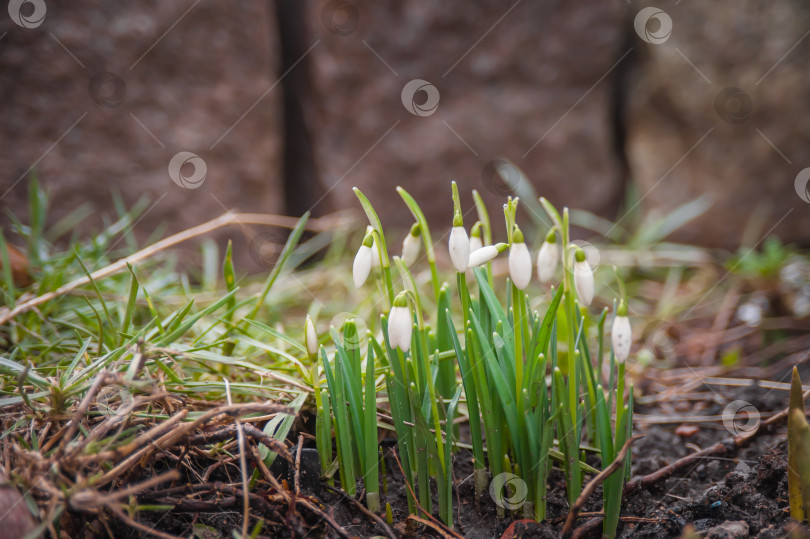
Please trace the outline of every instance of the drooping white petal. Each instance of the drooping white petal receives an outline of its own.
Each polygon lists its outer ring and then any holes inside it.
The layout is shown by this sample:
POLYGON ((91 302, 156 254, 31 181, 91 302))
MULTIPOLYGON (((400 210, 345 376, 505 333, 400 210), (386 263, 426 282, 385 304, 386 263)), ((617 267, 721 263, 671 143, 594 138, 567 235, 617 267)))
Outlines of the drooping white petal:
POLYGON ((391 308, 388 321, 388 329, 389 343, 392 348, 398 348, 404 352, 408 351, 411 343, 412 327, 412 319, 410 307, 404 306, 395 306, 391 308))
POLYGON ((372 265, 372 248, 363 244, 356 254, 353 265, 353 280, 356 288, 361 288, 370 273, 372 265))
POLYGON ((629 356, 632 340, 632 330, 628 316, 616 316, 614 319, 611 332, 612 345, 615 357, 618 362, 623 363, 629 356))
POLYGON ((316 357, 318 350, 318 340, 316 330, 314 324, 309 316, 307 316, 306 323, 306 342, 307 350, 309 357, 316 357))
POLYGON ((546 241, 542 245, 538 253, 537 262, 537 271, 538 279, 543 283, 549 282, 554 276, 556 268, 561 256, 560 250, 557 243, 550 243, 546 241))
POLYGON ((470 253, 472 253, 483 247, 482 239, 478 236, 471 236, 469 241, 469 245, 470 253))
POLYGON ((594 295, 594 279, 593 272, 587 261, 577 261, 574 265, 574 279, 577 296, 582 306, 587 307, 591 305, 594 295))
POLYGON ((470 243, 464 226, 454 226, 451 231, 449 241, 449 252, 452 263, 457 272, 463 272, 467 269, 470 253, 470 243))
POLYGON ((381 265, 380 258, 380 252, 376 240, 371 247, 372 261, 372 268, 378 269, 381 265))
POLYGON ((513 243, 510 248, 508 263, 510 276, 513 282, 517 288, 522 290, 526 288, 530 281, 532 272, 532 260, 528 248, 523 241, 518 243, 513 243))
POLYGON ((473 250, 470 254, 468 264, 468 269, 475 268, 493 260, 499 253, 498 248, 494 245, 489 245, 473 250))
POLYGON ((403 241, 402 254, 402 260, 405 265, 409 267, 413 265, 417 260, 420 252, 421 240, 421 236, 414 236, 408 233, 403 241))

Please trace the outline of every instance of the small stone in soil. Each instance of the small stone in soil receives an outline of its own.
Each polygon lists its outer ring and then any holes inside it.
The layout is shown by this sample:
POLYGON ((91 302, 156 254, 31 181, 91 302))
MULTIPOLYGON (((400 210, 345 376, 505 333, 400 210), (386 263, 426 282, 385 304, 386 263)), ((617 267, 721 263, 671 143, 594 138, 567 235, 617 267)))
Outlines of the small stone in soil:
POLYGON ((690 437, 694 435, 699 432, 700 428, 695 425, 689 425, 683 424, 678 426, 675 430, 675 434, 681 437, 685 438, 690 437))
POLYGON ((743 521, 728 521, 707 530, 705 537, 707 539, 728 539, 748 537, 749 533, 749 527, 747 522, 743 521))

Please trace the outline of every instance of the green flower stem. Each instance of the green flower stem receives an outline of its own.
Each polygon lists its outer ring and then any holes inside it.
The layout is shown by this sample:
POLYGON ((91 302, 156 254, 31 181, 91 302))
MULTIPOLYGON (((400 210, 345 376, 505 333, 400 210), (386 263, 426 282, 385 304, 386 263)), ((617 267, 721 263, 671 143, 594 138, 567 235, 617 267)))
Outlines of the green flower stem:
POLYGON ((389 301, 389 306, 393 306, 393 298, 394 294, 393 289, 393 284, 389 261, 387 252, 385 252, 384 239, 381 237, 382 235, 373 229, 372 234, 375 240, 375 245, 377 245, 380 252, 380 256, 382 275, 384 285, 389 301))
POLYGON ((464 323, 465 328, 469 319, 470 299, 466 279, 466 274, 463 272, 457 272, 457 284, 462 304, 464 323))
POLYGON ((353 190, 361 204, 373 229, 375 241, 379 248, 380 260, 383 276, 388 295, 389 305, 393 305, 394 297, 393 284, 390 271, 390 263, 383 230, 378 216, 368 199, 356 186, 353 190))
MULTIPOLYGON (((603 310, 598 323, 597 366, 598 381, 602 384, 603 376, 604 345, 604 332, 606 317, 608 310, 606 306, 603 310)), ((607 387, 612 389, 612 385, 607 387)))
POLYGON ((441 424, 441 420, 438 411, 436 392, 431 374, 430 359, 427 342, 426 330, 421 303, 416 285, 409 271, 399 257, 394 257, 395 263, 403 279, 407 284, 407 295, 411 301, 417 318, 417 330, 416 335, 420 347, 424 380, 424 385, 426 385, 430 401, 436 438, 436 444, 438 451, 438 456, 443 472, 448 472, 445 462, 441 424))
POLYGON ((440 284, 436 265, 434 248, 428 224, 423 212, 418 204, 415 200, 406 190, 401 187, 397 187, 397 191, 411 212, 414 218, 420 226, 427 259, 430 267, 431 276, 434 292, 434 296, 437 302, 440 290, 440 284))
POLYGON ((365 459, 364 482, 366 489, 366 501, 369 511, 379 514, 380 508, 379 483, 379 463, 378 454, 379 448, 377 435, 376 410, 375 364, 373 348, 369 345, 366 366, 366 376, 364 392, 363 427, 365 443, 364 451, 366 455, 365 459))
POLYGON ((576 337, 576 314, 575 293, 572 284, 572 270, 568 255, 568 246, 570 242, 569 227, 569 215, 568 208, 564 208, 562 219, 556 209, 544 198, 540 198, 541 204, 559 229, 562 235, 563 269, 565 296, 565 312, 567 324, 568 359, 567 363, 568 385, 568 397, 567 410, 563 410, 563 416, 573 416, 567 421, 561 421, 565 429, 572 429, 571 433, 565 432, 560 434, 560 443, 565 447, 569 502, 573 504, 581 491, 581 470, 579 464, 579 440, 580 428, 578 398, 579 383, 577 374, 578 370, 575 361, 576 337))
MULTIPOLYGON (((408 490, 407 496, 409 513, 416 514, 416 500, 411 494, 414 484, 414 470, 416 466, 416 446, 414 429, 406 424, 413 424, 413 418, 408 389, 407 372, 403 355, 398 349, 392 349, 386 344, 390 370, 386 374, 386 386, 397 436, 397 443, 406 483, 412 488, 408 490)), ((387 335, 387 317, 383 314, 380 318, 383 335, 387 335)), ((372 337, 371 342, 380 357, 383 357, 382 347, 372 337)))
MULTIPOLYGON (((484 245, 492 245, 492 231, 490 219, 485 203, 477 190, 472 190, 472 194, 477 212, 478 217, 478 221, 482 224, 483 232, 484 245)), ((491 262, 486 264, 488 279, 491 288, 494 288, 494 281, 491 262)))

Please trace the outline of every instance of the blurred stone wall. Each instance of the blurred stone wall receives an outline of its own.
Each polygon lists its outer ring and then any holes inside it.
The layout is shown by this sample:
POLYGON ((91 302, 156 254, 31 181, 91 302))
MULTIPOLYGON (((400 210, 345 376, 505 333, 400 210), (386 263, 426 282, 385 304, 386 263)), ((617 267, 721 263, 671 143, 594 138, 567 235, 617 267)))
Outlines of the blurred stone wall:
MULTIPOLYGON (((166 223, 173 232, 215 217, 234 207, 248 211, 284 212, 280 191, 280 92, 267 91, 278 78, 274 13, 267 3, 227 1, 179 2, 92 2, 88 0, 44 0, 45 17, 36 28, 20 27, 3 8, 0 17, 0 205, 22 216, 26 215, 27 177, 33 170, 52 195, 52 222, 87 202, 94 211, 86 226, 98 230, 103 215, 115 220, 111 192, 117 189, 129 207, 142 197, 148 197, 150 205, 135 229, 144 237, 166 223), (204 164, 190 160, 175 176, 182 183, 185 177, 190 190, 173 182, 168 170, 173 156, 185 151, 202 157, 204 164), (198 182, 195 174, 206 173, 198 182)), ((34 14, 30 3, 23 5, 23 16, 34 14)), ((239 241, 245 241, 242 233, 229 231, 239 241)), ((196 245, 180 247, 198 253, 196 245)))
MULTIPOLYGON (((810 95, 810 76, 804 66, 810 54, 810 6, 797 0, 741 4, 727 0, 709 3, 663 2, 655 4, 589 0, 583 2, 411 1, 277 0, 298 7, 283 12, 275 2, 197 1, 120 3, 58 0, 15 1, 0 17, 0 205, 25 216, 26 178, 32 169, 53 193, 54 219, 87 202, 98 216, 113 214, 110 191, 117 188, 129 205, 145 194, 152 202, 137 230, 148 234, 164 221, 172 232, 231 210, 285 212, 313 206, 315 214, 358 205, 350 187, 360 186, 378 207, 385 224, 406 227, 411 218, 393 190, 401 184, 421 202, 436 227, 450 225, 449 179, 458 181, 469 208, 472 188, 485 194, 495 219, 509 188, 492 173, 508 159, 525 171, 539 193, 560 204, 589 210, 621 222, 628 177, 637 183, 644 211, 662 213, 706 193, 714 200, 715 208, 676 237, 711 246, 735 247, 753 218, 757 233, 777 232, 786 240, 810 244, 810 207, 803 170, 810 165, 810 125, 802 118, 810 95)), ((237 239, 250 233, 230 231, 237 239)))
POLYGON ((649 43, 637 39, 633 44, 635 57, 626 78, 625 113, 627 158, 633 178, 638 181, 645 208, 665 210, 705 194, 715 202, 711 210, 676 236, 682 240, 715 246, 735 246, 750 223, 751 242, 761 240, 767 233, 777 234, 785 240, 810 245, 810 131, 807 113, 810 102, 810 4, 801 1, 745 2, 718 0, 711 2, 663 2, 650 9, 648 4, 632 5, 630 16, 647 6, 648 10, 638 18, 647 21, 649 43), (665 31, 671 20, 671 34, 660 33, 662 20, 665 31))
POLYGON ((341 206, 355 203, 349 185, 361 187, 374 202, 391 208, 383 216, 395 225, 408 226, 411 219, 398 197, 391 197, 397 184, 407 188, 442 227, 450 227, 452 216, 449 179, 458 181, 465 204, 472 209, 471 189, 485 195, 500 231, 500 208, 509 190, 488 165, 498 159, 509 159, 526 172, 541 194, 556 202, 573 204, 607 216, 616 212, 623 188, 622 162, 615 149, 612 109, 612 87, 607 79, 621 54, 622 4, 595 0, 577 3, 547 2, 506 3, 493 0, 469 3, 443 2, 355 2, 349 9, 344 1, 324 0, 312 4, 313 38, 322 40, 312 53, 321 100, 317 124, 318 150, 324 181, 341 206), (437 103, 427 102, 427 91, 401 93, 416 78, 415 88, 429 84, 437 103), (413 104, 416 115, 405 108, 413 104))

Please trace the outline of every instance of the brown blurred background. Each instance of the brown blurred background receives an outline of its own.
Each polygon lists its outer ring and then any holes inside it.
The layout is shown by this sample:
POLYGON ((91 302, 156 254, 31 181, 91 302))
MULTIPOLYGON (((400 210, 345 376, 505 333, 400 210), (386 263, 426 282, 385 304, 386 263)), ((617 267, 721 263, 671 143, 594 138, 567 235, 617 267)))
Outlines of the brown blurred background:
POLYGON ((389 226, 407 227, 412 219, 393 190, 401 184, 421 202, 436 228, 451 224, 449 179, 457 180, 468 203, 471 188, 485 193, 494 214, 509 189, 492 171, 505 158, 522 168, 539 193, 558 204, 586 209, 614 221, 624 220, 628 185, 635 185, 642 211, 665 213, 704 194, 712 199, 714 208, 676 234, 676 239, 714 247, 736 248, 753 218, 757 237, 772 232, 789 242, 810 245, 810 206, 797 190, 796 176, 810 164, 810 71, 810 5, 799 0, 630 3, 623 1, 433 1, 383 2, 336 0, 91 2, 87 0, 11 0, 7 13, 0 13, 0 204, 24 218, 28 175, 33 169, 53 195, 52 220, 87 202, 92 205, 96 225, 113 212, 111 190, 119 189, 128 205, 145 195, 151 203, 136 229, 146 235, 163 222, 174 232, 234 209, 298 215, 310 208, 317 215, 358 206, 350 187, 363 188, 389 226))

